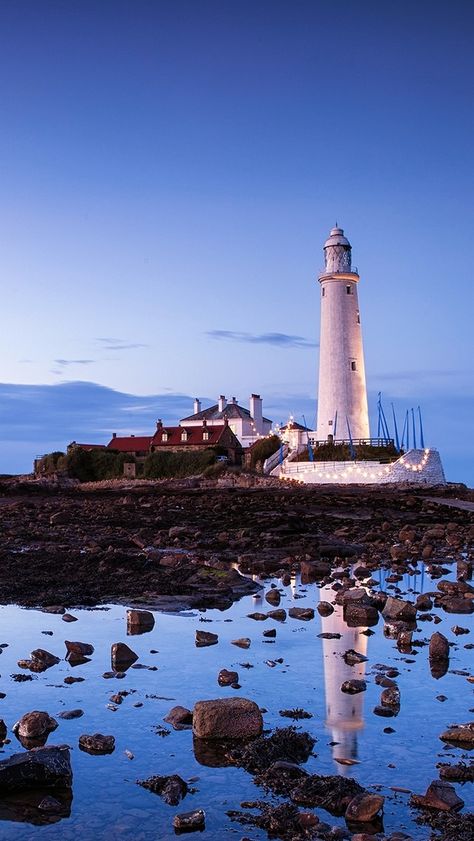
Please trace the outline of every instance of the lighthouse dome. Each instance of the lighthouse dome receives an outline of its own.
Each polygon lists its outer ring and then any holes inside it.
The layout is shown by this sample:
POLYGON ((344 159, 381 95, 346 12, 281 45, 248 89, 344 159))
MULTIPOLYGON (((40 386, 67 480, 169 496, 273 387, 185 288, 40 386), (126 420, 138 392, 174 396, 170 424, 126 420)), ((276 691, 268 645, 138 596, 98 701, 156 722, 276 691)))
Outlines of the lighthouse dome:
POLYGON ((324 244, 324 248, 332 246, 340 245, 345 246, 351 248, 350 244, 348 240, 344 235, 343 229, 336 226, 331 229, 329 237, 324 244))

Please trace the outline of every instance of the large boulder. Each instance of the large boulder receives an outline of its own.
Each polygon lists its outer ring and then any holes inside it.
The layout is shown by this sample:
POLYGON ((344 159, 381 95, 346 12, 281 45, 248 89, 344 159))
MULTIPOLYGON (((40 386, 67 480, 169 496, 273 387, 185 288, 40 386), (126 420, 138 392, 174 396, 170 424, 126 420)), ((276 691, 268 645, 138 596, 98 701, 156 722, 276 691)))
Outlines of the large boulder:
POLYGON ((25 714, 13 725, 12 730, 20 741, 25 747, 37 747, 45 744, 49 734, 55 730, 58 726, 58 722, 46 712, 36 710, 25 714))
POLYGON ((244 739, 253 738, 261 734, 263 727, 262 715, 256 703, 244 698, 231 698, 227 699, 206 700, 196 702, 193 713, 193 732, 196 737, 204 739, 244 739))
POLYGON ((442 660, 449 659, 449 643, 447 638, 440 632, 436 632, 431 635, 429 646, 429 656, 430 660, 442 660))
POLYGON ((446 811, 459 811, 464 805, 464 801, 458 797, 454 788, 450 783, 439 780, 434 780, 428 787, 425 795, 412 795, 410 801, 411 805, 418 807, 446 811))
POLYGON ((4 793, 21 791, 26 789, 46 787, 51 788, 70 788, 72 784, 72 773, 69 749, 66 745, 38 747, 28 751, 12 755, 7 759, 0 761, 0 792, 4 793))

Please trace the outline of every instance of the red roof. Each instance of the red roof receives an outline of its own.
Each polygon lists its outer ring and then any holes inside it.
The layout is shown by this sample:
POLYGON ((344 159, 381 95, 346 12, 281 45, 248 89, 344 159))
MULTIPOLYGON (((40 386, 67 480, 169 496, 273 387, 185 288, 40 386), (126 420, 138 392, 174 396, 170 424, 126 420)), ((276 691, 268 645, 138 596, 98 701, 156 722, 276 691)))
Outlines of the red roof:
POLYGON ((152 448, 162 448, 180 446, 180 447, 201 445, 206 446, 214 446, 219 443, 221 437, 226 427, 225 423, 221 425, 188 427, 179 426, 175 427, 164 426, 157 429, 151 441, 152 448), (187 440, 182 440, 185 434, 187 440))
POLYGON ((113 437, 107 445, 108 448, 128 453, 132 452, 145 451, 149 450, 152 439, 150 436, 135 436, 131 436, 121 437, 117 436, 113 437))

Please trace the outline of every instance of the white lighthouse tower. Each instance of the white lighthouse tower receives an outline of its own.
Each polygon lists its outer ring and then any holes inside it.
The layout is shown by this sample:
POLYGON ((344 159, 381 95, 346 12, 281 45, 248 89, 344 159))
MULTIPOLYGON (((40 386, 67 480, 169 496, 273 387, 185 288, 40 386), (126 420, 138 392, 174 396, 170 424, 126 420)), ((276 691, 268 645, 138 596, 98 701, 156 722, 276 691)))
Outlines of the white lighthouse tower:
POLYGON ((326 440, 329 435, 339 439, 346 439, 350 436, 354 439, 366 439, 370 436, 364 358, 357 287, 359 276, 356 268, 351 266, 351 246, 342 229, 334 226, 324 245, 325 267, 319 278, 321 290, 321 318, 317 434, 318 440, 326 440))

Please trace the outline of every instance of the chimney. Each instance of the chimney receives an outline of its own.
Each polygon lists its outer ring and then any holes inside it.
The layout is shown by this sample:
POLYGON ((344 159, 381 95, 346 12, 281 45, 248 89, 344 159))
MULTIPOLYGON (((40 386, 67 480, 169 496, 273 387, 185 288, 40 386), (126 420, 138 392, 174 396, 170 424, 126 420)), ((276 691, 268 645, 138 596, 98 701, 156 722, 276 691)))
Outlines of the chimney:
POLYGON ((201 412, 201 403, 199 399, 195 397, 194 402, 194 414, 197 414, 201 412))
POLYGON ((233 396, 231 401, 233 405, 236 405, 237 403, 237 401, 235 397, 234 398, 233 396))
POLYGON ((251 394, 249 404, 250 414, 253 420, 255 427, 255 432, 261 434, 263 433, 263 425, 262 400, 259 394, 251 394))
MULTIPOLYGON (((115 432, 113 433, 112 434, 112 438, 116 439, 115 438, 117 437, 117 433, 115 432)), ((75 443, 74 441, 73 443, 75 443)))
POLYGON ((162 420, 160 419, 158 419, 156 423, 156 429, 157 431, 161 430, 163 425, 162 424, 162 420))
POLYGON ((218 410, 219 412, 223 412, 226 406, 226 399, 224 395, 220 395, 219 397, 218 404, 218 410))

